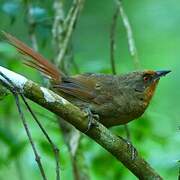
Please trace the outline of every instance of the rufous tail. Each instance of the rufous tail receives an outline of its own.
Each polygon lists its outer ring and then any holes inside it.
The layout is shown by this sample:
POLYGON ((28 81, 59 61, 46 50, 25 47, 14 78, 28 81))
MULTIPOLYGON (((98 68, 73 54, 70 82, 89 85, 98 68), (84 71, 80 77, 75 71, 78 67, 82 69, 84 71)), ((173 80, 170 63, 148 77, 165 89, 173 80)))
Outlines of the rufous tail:
POLYGON ((58 82, 61 82, 61 78, 65 75, 59 70, 58 70, 56 66, 55 66, 51 63, 45 58, 34 50, 26 45, 26 44, 16 38, 8 33, 7 33, 3 31, 4 32, 2 32, 4 36, 10 44, 14 46, 22 55, 25 55, 25 57, 30 57, 31 60, 30 60, 23 62, 27 65, 40 71, 49 77, 58 82))

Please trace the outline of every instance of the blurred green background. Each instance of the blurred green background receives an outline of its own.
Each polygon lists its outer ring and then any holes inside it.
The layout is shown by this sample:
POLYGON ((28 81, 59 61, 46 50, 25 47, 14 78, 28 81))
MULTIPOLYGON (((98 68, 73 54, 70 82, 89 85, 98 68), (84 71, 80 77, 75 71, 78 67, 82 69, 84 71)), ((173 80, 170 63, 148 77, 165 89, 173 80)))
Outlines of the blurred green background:
MULTIPOLYGON (((180 109, 180 35, 180 2, 177 0, 146 0, 130 1, 123 1, 124 8, 128 16, 132 26, 135 41, 142 69, 151 69, 156 70, 169 69, 173 72, 161 80, 154 97, 148 109, 143 116, 136 121, 130 122, 129 127, 133 143, 143 157, 166 179, 177 179, 180 156, 180 109)), ((77 24, 72 40, 74 59, 80 72, 92 72, 111 73, 110 56, 110 29, 112 21, 112 17, 116 6, 115 2, 110 0, 98 1, 92 0, 86 2, 77 24)), ((32 179, 36 180, 41 178, 30 146, 28 142, 26 134, 20 121, 13 97, 10 95, 0 100, 0 180, 11 179, 16 180, 23 179, 27 180, 32 179)), ((125 179, 137 179, 128 170, 113 157, 97 144, 85 136, 82 141, 82 147, 90 178, 94 180, 125 179)), ((29 44, 28 27, 25 7, 22 0, 0 0, 0 29, 9 32, 29 44)), ((40 22, 35 28, 35 32, 38 42, 40 52, 49 59, 53 59, 54 55, 51 30, 52 26, 54 13, 52 1, 35 1, 30 1, 32 6, 32 13, 36 20, 40 22)), ((52 138, 58 146, 60 150, 61 173, 62 179, 73 179, 72 168, 69 155, 68 150, 64 142, 53 114, 45 110, 39 106, 31 103, 32 108, 39 118, 52 138)), ((22 65, 16 52, 12 47, 1 41, 0 44, 0 65, 20 73, 33 80, 42 84, 42 79, 38 72, 22 65)), ((132 59, 128 51, 128 46, 126 32, 119 16, 118 22, 116 43, 116 66, 118 74, 133 71, 135 70, 132 59)), ((22 105, 23 109, 28 121, 34 139, 40 152, 49 179, 55 179, 55 165, 51 149, 37 126, 32 120, 31 116, 27 113, 26 108, 22 105)), ((125 137, 124 127, 116 127, 111 129, 115 133, 125 137)), ((70 0, 65 2, 67 10, 71 4, 70 0)), ((76 73, 73 67, 68 70, 72 74, 76 73)))

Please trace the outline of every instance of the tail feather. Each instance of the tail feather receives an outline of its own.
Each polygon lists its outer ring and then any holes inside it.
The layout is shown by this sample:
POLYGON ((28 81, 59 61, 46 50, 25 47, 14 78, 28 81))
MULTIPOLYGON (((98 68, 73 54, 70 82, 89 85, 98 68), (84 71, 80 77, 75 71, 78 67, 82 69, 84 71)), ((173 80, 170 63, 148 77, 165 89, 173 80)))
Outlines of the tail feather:
POLYGON ((57 81, 61 81, 62 76, 64 76, 65 75, 61 72, 51 63, 45 58, 41 55, 33 50, 33 49, 29 47, 24 43, 8 33, 4 32, 2 32, 4 36, 8 41, 8 42, 12 45, 22 54, 31 58, 31 60, 26 61, 25 64, 40 71, 46 75, 50 77, 54 80, 57 81))
MULTIPOLYGON (((45 71, 42 67, 40 67, 37 65, 32 61, 27 61, 25 62, 24 63, 24 64, 39 71, 43 73, 43 74, 49 78, 52 78, 52 75, 53 74, 49 73, 46 69, 45 71)), ((59 80, 58 79, 54 79, 53 77, 54 80, 58 80, 59 83, 59 80)))

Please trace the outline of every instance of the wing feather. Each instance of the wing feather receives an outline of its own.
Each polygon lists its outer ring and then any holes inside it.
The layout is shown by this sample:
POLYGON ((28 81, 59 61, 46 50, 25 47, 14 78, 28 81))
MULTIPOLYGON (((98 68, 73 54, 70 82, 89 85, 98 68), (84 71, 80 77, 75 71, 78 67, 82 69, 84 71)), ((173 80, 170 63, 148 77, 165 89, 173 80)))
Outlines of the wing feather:
POLYGON ((53 86, 53 87, 63 92, 71 95, 80 99, 84 101, 92 101, 96 98, 96 94, 94 90, 95 86, 95 81, 88 79, 86 76, 82 75, 77 75, 79 76, 69 77, 63 78, 62 83, 53 86))

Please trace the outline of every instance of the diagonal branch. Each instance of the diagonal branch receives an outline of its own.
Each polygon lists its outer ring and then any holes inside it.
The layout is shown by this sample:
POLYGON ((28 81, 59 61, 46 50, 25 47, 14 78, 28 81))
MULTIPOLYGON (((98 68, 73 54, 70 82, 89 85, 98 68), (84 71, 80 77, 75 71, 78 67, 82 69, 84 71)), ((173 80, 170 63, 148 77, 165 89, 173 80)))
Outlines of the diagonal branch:
MULTIPOLYGON (((43 87, 40 87, 35 83, 18 74, 0 66, 0 72, 9 78, 13 83, 15 87, 19 88, 26 97, 59 116, 71 124, 75 127, 80 131, 84 133, 87 129, 88 123, 88 118, 86 113, 81 111, 80 109, 69 102, 52 91, 43 87)), ((85 134, 88 136, 99 144, 113 155, 118 160, 122 163, 136 176, 140 179, 157 180, 162 179, 159 174, 157 174, 153 168, 152 168, 148 162, 146 162, 138 153, 136 159, 132 160, 131 155, 128 149, 128 144, 120 138, 112 133, 105 127, 94 119, 94 126, 85 134)), ((8 84, 7 80, 0 76, 0 80, 7 84, 8 84)))

